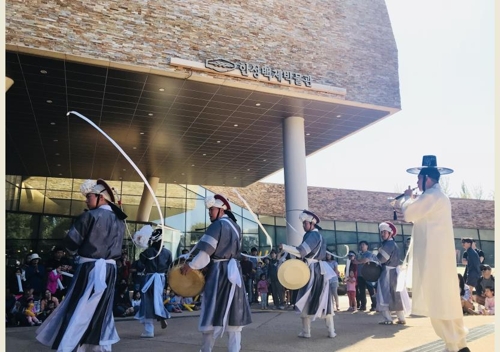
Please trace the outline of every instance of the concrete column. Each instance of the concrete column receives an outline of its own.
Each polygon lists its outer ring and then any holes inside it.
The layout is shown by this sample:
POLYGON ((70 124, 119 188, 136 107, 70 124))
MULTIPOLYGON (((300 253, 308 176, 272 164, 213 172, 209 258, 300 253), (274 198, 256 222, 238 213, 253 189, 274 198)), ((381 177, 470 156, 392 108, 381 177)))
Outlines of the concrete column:
POLYGON ((297 116, 293 116, 284 119, 283 126, 283 144, 284 166, 285 197, 286 207, 287 233, 287 244, 296 246, 301 243, 304 232, 300 221, 299 216, 303 209, 308 209, 307 179, 306 172, 306 158, 305 145, 304 118, 297 116))
MULTIPOLYGON (((154 203, 153 195, 151 193, 145 183, 143 190, 140 203, 138 208, 136 221, 148 222, 152 207, 154 203)), ((159 177, 149 177, 148 182, 153 190, 156 191, 159 181, 159 177)))

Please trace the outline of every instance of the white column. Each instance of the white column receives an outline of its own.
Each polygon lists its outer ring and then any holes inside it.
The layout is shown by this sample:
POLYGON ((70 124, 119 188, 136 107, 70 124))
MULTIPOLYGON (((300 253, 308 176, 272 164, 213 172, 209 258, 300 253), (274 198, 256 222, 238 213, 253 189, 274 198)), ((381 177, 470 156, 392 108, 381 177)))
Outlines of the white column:
POLYGON ((304 118, 297 116, 293 116, 284 119, 283 126, 283 144, 284 166, 285 197, 286 207, 287 233, 287 244, 296 246, 301 243, 304 232, 300 221, 299 216, 303 209, 308 209, 307 179, 306 172, 306 156, 305 145, 304 118))
MULTIPOLYGON (((143 190, 140 203, 138 208, 136 221, 141 221, 148 222, 151 211, 154 201, 153 196, 145 183, 143 190)), ((156 191, 159 181, 159 177, 148 177, 148 182, 153 190, 156 191)))

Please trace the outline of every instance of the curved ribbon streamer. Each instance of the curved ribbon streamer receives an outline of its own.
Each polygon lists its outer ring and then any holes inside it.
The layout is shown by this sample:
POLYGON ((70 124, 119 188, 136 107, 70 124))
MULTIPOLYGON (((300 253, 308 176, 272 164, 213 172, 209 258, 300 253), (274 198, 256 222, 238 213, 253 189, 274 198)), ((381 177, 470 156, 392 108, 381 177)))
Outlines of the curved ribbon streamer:
MULTIPOLYGON (((246 201, 234 187, 232 190, 245 205, 252 216, 254 220, 259 226, 267 238, 270 244, 271 249, 273 246, 272 238, 270 236, 267 232, 258 218, 252 210, 249 205, 246 201)), ((263 258, 268 257, 268 255, 260 256, 253 256, 241 253, 241 255, 250 258, 260 259, 263 258)))
MULTIPOLYGON (((83 115, 75 111, 68 111, 67 116, 73 114, 82 119, 88 123, 96 129, 110 141, 118 150, 125 158, 136 171, 144 182, 153 197, 159 213, 161 221, 161 224, 159 225, 162 229, 165 228, 164 220, 159 203, 155 194, 151 186, 145 177, 137 166, 119 145, 108 135, 98 126, 92 121, 83 115)), ((159 252, 153 257, 147 259, 153 259, 159 255, 161 251, 157 251, 159 252)), ((132 242, 135 244, 132 238, 132 242)))

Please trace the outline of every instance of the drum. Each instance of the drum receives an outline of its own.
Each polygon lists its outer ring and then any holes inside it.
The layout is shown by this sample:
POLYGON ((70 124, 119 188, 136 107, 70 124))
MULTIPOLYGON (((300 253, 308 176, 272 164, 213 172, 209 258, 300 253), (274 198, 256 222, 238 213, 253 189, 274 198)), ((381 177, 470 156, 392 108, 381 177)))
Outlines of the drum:
POLYGON ((202 292, 205 284, 205 279, 201 271, 195 269, 191 270, 184 276, 180 271, 183 264, 178 264, 171 268, 168 274, 168 283, 171 289, 177 294, 183 297, 194 297, 202 292))
POLYGON ((380 264, 376 262, 372 261, 369 262, 364 264, 361 270, 361 276, 367 281, 372 282, 376 282, 380 276, 381 274, 382 268, 380 264))
POLYGON ((293 290, 299 289, 306 285, 310 278, 310 271, 308 265, 302 261, 297 259, 289 259, 284 262, 279 266, 278 271, 278 279, 282 286, 288 289, 293 290))

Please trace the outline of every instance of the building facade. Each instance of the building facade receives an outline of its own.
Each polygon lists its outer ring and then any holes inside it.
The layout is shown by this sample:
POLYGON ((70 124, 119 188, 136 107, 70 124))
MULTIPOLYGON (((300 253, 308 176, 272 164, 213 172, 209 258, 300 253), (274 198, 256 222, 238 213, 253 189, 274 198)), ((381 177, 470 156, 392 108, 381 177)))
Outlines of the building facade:
MULTIPOLYGON (((210 222, 204 202, 204 198, 215 193, 222 193, 230 199, 233 211, 243 232, 243 249, 249 251, 251 247, 258 247, 261 254, 269 253, 271 247, 287 241, 287 225, 284 215, 284 185, 257 183, 248 187, 236 189, 238 193, 246 200, 258 217, 259 224, 239 198, 232 188, 173 184, 159 184, 156 195, 169 230, 165 235, 165 244, 177 255, 185 248, 190 249, 199 239, 210 222), (271 244, 264 231, 271 237, 271 244)), ((35 252, 47 260, 52 246, 61 245, 62 239, 76 216, 83 212, 85 205, 84 198, 78 189, 84 180, 76 179, 33 177, 22 181, 20 177, 8 176, 6 186, 7 194, 6 239, 7 256, 11 263, 23 260, 26 255, 35 252)), ((387 199, 387 193, 347 190, 341 190, 309 187, 310 199, 316 199, 310 208, 318 213, 321 218, 322 231, 330 251, 344 256, 346 248, 357 251, 357 243, 362 240, 368 241, 372 250, 376 250, 380 243, 378 223, 384 220, 392 220, 392 208, 386 203, 379 204, 379 199, 387 199), (356 206, 360 198, 364 198, 363 207, 356 206), (333 207, 348 210, 342 214, 333 207), (351 211, 358 207, 358 211, 351 211)), ((485 254, 487 263, 494 266, 494 201, 452 199, 457 257, 457 264, 461 263, 462 248, 460 237, 473 237, 485 254)), ((111 186, 121 195, 123 207, 128 216, 127 223, 128 234, 124 240, 123 247, 132 259, 141 251, 133 246, 130 236, 147 223, 136 220, 143 187, 141 182, 110 182, 111 186)), ((394 221, 400 235, 395 238, 403 256, 406 252, 406 240, 410 237, 412 225, 400 220, 394 221)), ((158 213, 153 206, 151 223, 159 223, 158 213)), ((301 227, 298 234, 302 236, 301 227)))

